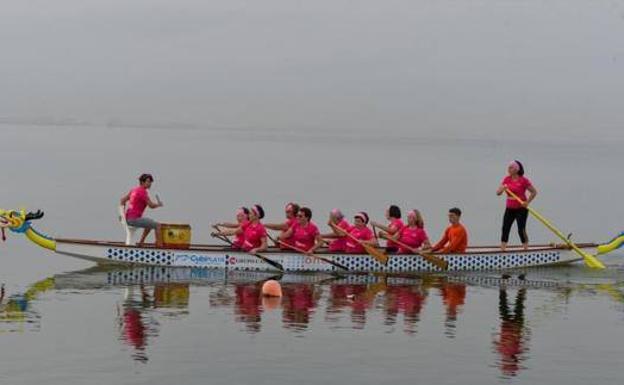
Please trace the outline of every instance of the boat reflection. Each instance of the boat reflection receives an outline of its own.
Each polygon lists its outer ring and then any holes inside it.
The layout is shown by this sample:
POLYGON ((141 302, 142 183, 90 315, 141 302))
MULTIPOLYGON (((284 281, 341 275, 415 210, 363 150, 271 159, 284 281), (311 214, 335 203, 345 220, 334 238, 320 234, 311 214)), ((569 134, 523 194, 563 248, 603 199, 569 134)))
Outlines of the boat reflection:
MULTIPOLYGON (((247 334, 256 334, 276 325, 297 336, 307 336, 316 324, 338 332, 343 329, 364 330, 370 326, 374 332, 401 333, 407 336, 417 336, 424 312, 441 315, 428 320, 440 320, 440 334, 456 340, 466 310, 470 309, 470 302, 489 298, 478 292, 496 290, 498 314, 494 336, 488 342, 502 377, 515 377, 524 367, 529 355, 530 330, 527 326, 525 304, 532 289, 552 293, 554 305, 566 304, 575 294, 604 295, 617 303, 619 311, 623 310, 624 296, 620 277, 589 276, 583 272, 573 271, 581 282, 572 282, 564 270, 534 271, 527 277, 509 279, 493 274, 398 276, 372 275, 287 274, 276 276, 272 273, 179 268, 145 267, 127 269, 98 267, 75 272, 59 274, 33 284, 22 294, 8 295, 3 289, 0 293, 0 321, 6 331, 20 331, 19 325, 36 324, 42 320, 36 309, 37 297, 46 291, 55 290, 74 295, 113 292, 120 297, 114 308, 118 328, 117 337, 137 362, 149 362, 148 351, 161 332, 163 320, 175 320, 187 317, 194 307, 210 307, 229 317, 247 334), (261 295, 261 286, 268 278, 281 280, 283 298, 266 298, 261 295), (208 298, 190 302, 192 290, 208 298)), ((529 313, 534 317, 541 312, 539 305, 529 313)), ((492 320, 483 319, 482 324, 492 324, 492 320)), ((166 322, 167 327, 173 327, 171 322, 166 322)))

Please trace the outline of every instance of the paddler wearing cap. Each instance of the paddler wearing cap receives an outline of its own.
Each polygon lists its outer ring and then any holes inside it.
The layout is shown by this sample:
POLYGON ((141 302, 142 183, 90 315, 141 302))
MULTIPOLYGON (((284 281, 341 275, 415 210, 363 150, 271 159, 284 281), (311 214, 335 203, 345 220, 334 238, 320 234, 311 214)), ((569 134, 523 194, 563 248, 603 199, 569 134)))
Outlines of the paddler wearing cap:
POLYGON ((537 191, 529 179, 524 176, 525 172, 523 165, 517 159, 509 163, 507 169, 508 174, 503 180, 496 192, 499 196, 508 189, 520 198, 524 203, 522 204, 512 197, 508 196, 503 220, 501 240, 501 250, 505 251, 508 243, 510 231, 514 221, 517 221, 518 233, 524 249, 528 249, 528 236, 526 232, 526 224, 529 213, 527 207, 534 199, 537 195, 537 191), (527 191, 530 193, 527 198, 527 191))
POLYGON ((143 244, 150 231, 155 229, 155 239, 156 247, 162 247, 161 225, 152 219, 142 216, 147 206, 152 209, 164 206, 157 196, 156 202, 152 201, 149 196, 148 192, 154 180, 153 175, 144 173, 139 178, 139 185, 132 189, 120 199, 120 203, 125 209, 125 213, 126 223, 131 226, 145 229, 138 243, 139 246, 143 244))
MULTIPOLYGON (((366 212, 360 212, 354 215, 354 224, 349 232, 353 237, 366 244, 373 246, 377 246, 378 244, 375 238, 372 230, 368 227, 369 217, 366 212)), ((366 253, 364 247, 359 243, 348 237, 346 240, 345 250, 347 253, 360 254, 366 253)))

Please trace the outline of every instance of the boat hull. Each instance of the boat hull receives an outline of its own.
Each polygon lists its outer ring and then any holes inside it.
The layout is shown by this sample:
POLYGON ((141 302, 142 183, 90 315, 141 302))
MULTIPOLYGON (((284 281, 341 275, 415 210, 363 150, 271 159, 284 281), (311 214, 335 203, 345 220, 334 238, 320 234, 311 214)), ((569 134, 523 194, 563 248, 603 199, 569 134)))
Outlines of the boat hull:
MULTIPOLYGON (((246 253, 214 246, 193 247, 187 250, 165 249, 126 246, 121 243, 74 240, 57 240, 56 249, 57 253, 95 262, 101 264, 139 265, 156 266, 189 267, 251 271, 276 271, 274 267, 254 256, 246 253)), ((516 249, 503 252, 494 247, 472 248, 469 252, 462 254, 450 254, 438 255, 448 262, 448 271, 473 271, 502 270, 572 263, 581 259, 575 252, 563 246, 537 246, 527 250, 516 249)), ((388 264, 384 265, 367 255, 325 253, 321 255, 348 268, 349 272, 360 273, 383 272, 436 272, 442 271, 418 255, 391 255, 388 264)), ((274 251, 262 253, 266 257, 279 263, 289 272, 342 272, 339 268, 313 257, 293 252, 274 251)), ((592 244, 579 245, 586 252, 595 253, 597 245, 592 244)))

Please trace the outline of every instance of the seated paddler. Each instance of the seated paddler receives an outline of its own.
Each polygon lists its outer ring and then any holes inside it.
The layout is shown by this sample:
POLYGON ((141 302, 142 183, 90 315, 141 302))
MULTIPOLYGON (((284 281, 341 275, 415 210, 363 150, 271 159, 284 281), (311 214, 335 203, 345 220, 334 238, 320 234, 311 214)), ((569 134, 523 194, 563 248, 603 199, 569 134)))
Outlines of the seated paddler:
POLYGON ((284 239, 290 240, 289 242, 281 241, 285 247, 293 248, 294 250, 301 251, 308 253, 312 253, 322 245, 323 243, 319 230, 315 223, 311 221, 312 213, 311 209, 307 207, 303 207, 298 210, 297 217, 297 221, 287 230, 283 234, 284 239))
MULTIPOLYGON (((261 221, 264 217, 264 212, 263 207, 257 204, 252 206, 248 210, 248 220, 244 224, 234 228, 223 228, 218 231, 210 234, 214 236, 237 236, 242 235, 242 243, 240 247, 241 250, 254 254, 267 250, 268 246, 267 237, 267 230, 261 221)), ((233 249, 239 248, 233 244, 233 249)))
POLYGON ((450 224, 446 229, 441 240, 433 246, 432 251, 444 253, 465 253, 468 243, 468 234, 465 227, 460 222, 461 214, 462 214, 460 209, 455 207, 450 209, 448 213, 448 217, 450 224))

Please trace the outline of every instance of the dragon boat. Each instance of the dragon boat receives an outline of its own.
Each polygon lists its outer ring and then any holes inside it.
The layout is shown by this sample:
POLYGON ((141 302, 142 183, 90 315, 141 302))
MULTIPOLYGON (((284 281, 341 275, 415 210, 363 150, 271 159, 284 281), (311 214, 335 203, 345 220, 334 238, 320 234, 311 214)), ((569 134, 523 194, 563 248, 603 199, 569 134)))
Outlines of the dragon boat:
MULTIPOLYGON (((444 269, 429 262, 422 254, 393 254, 385 264, 367 255, 331 253, 322 251, 313 256, 302 254, 295 251, 285 251, 271 248, 260 255, 253 255, 224 246, 216 245, 192 244, 187 249, 165 248, 157 248, 152 245, 134 246, 124 242, 58 238, 51 237, 34 229, 31 222, 43 218, 43 212, 38 211, 34 213, 23 210, 0 210, 0 226, 4 232, 5 227, 14 233, 23 234, 32 242, 56 253, 102 264, 137 266, 156 266, 219 269, 246 271, 329 272, 375 273, 379 272, 398 273, 439 272, 444 269)), ((561 265, 577 262, 583 259, 582 252, 594 256, 608 253, 624 245, 624 231, 608 242, 601 244, 592 243, 531 245, 527 250, 517 247, 510 247, 504 252, 497 246, 470 246, 465 253, 455 254, 434 254, 438 258, 444 260, 448 271, 495 271, 544 266, 561 265)))

